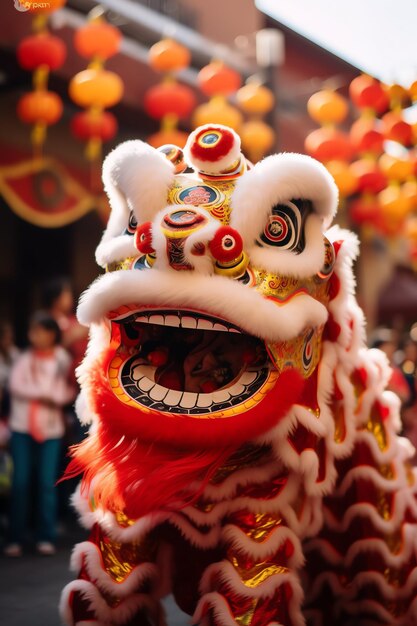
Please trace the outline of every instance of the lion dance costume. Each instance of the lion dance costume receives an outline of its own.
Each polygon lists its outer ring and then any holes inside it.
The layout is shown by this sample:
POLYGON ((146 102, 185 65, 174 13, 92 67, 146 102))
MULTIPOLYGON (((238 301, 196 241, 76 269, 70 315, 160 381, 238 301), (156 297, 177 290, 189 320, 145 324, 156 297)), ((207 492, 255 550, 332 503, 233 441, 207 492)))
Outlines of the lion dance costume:
POLYGON ((278 153, 251 167, 241 153, 239 137, 227 127, 209 125, 193 131, 183 152, 172 145, 156 150, 140 141, 127 141, 105 159, 103 178, 113 211, 97 252, 97 262, 108 270, 83 293, 78 310, 79 320, 90 327, 90 344, 79 374, 82 391, 77 405, 81 421, 91 424, 88 438, 74 449, 69 474, 84 474, 74 502, 91 535, 73 549, 72 566, 79 577, 67 585, 61 599, 61 614, 67 625, 161 626, 166 623, 160 599, 170 592, 194 624, 216 626, 331 626, 346 624, 417 625, 417 510, 415 474, 409 463, 414 449, 399 435, 399 403, 395 395, 384 389, 391 373, 383 353, 365 348, 363 315, 355 300, 352 264, 358 250, 355 236, 330 224, 338 204, 335 183, 322 165, 307 156, 278 153))

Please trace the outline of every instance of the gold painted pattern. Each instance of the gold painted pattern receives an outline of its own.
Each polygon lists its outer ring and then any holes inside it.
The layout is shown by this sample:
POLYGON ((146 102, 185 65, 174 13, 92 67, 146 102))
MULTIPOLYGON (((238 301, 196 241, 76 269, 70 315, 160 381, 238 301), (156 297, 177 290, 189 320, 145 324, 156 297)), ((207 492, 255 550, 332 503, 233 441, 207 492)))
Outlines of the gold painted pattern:
POLYGON ((267 539, 268 539, 271 534, 282 522, 282 518, 266 513, 261 514, 255 514, 255 525, 245 533, 248 537, 258 543, 261 543, 267 539))
POLYGON ((377 443, 380 450, 385 451, 388 445, 386 432, 380 416, 377 410, 374 407, 371 412, 371 415, 366 424, 362 430, 372 433, 377 443))
POLYGON ((256 598, 252 600, 250 608, 243 613, 239 615, 235 615, 233 616, 236 623, 240 626, 251 626, 252 620, 258 601, 256 598))
POLYGON ((153 546, 147 541, 142 544, 132 543, 123 543, 115 542, 106 538, 99 539, 99 546, 103 561, 104 569, 116 583, 121 583, 129 576, 132 571, 138 564, 151 561, 153 560, 153 546))
POLYGON ((239 561, 238 556, 232 556, 231 562, 238 574, 243 584, 249 588, 256 588, 267 580, 272 576, 280 574, 286 574, 289 570, 287 567, 267 562, 258 563, 249 568, 243 566, 239 561))
POLYGON ((217 484, 223 481, 230 475, 239 470, 255 465, 259 466, 259 462, 264 456, 265 458, 271 453, 271 446, 267 445, 262 446, 258 446, 251 444, 247 444, 241 448, 232 456, 228 459, 226 464, 219 468, 210 482, 214 484, 217 484))

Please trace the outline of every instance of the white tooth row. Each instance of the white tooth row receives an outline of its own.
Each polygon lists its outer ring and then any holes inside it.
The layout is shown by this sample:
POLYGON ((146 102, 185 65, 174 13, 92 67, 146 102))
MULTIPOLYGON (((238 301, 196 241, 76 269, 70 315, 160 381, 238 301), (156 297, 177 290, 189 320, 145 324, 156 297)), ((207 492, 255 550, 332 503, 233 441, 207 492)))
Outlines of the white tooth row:
POLYGON ((240 332, 234 328, 229 328, 222 324, 217 322, 212 323, 212 322, 206 319, 202 318, 197 319, 193 317, 184 315, 179 316, 174 314, 168 314, 164 315, 158 314, 148 316, 138 316, 135 321, 138 322, 181 328, 203 330, 210 330, 227 332, 238 333, 240 332))
POLYGON ((195 407, 204 408, 209 408, 213 404, 227 401, 244 393, 247 386, 254 382, 257 376, 257 372, 253 371, 245 371, 236 383, 230 387, 209 393, 203 393, 185 392, 172 390, 155 383, 149 376, 153 376, 153 372, 147 369, 151 366, 140 365, 132 369, 132 377, 141 391, 148 394, 154 401, 161 401, 168 406, 179 406, 186 409, 191 409, 195 407))

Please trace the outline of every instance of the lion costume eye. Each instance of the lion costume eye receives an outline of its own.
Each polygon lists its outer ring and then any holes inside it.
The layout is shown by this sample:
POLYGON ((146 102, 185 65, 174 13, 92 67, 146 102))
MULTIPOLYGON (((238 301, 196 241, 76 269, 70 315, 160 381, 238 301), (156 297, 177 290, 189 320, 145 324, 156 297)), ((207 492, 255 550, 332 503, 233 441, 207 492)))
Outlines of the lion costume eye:
POLYGON ((138 225, 136 218, 132 210, 130 213, 128 225, 126 232, 128 234, 134 235, 138 225))
POLYGON ((261 247, 276 247, 282 250, 289 250, 298 253, 302 252, 305 246, 304 226, 307 215, 311 212, 312 208, 310 202, 302 200, 295 200, 282 204, 278 204, 273 207, 265 225, 264 229, 259 235, 255 243, 261 247))

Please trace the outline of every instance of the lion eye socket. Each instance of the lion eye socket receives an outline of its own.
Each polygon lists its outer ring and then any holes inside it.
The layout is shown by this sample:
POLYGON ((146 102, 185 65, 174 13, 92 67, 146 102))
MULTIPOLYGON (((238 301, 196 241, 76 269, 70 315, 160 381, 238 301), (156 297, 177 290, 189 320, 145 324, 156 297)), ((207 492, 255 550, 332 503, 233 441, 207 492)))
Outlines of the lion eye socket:
POLYGON ((135 216, 131 210, 129 218, 128 226, 126 230, 126 234, 134 234, 137 228, 138 224, 135 216))
POLYGON ((311 212, 312 208, 310 201, 300 200, 295 200, 282 204, 278 204, 273 207, 265 225, 264 229, 259 235, 256 242, 259 247, 275 247, 281 250, 290 250, 299 253, 305 248, 305 241, 304 228, 307 215, 311 212))

